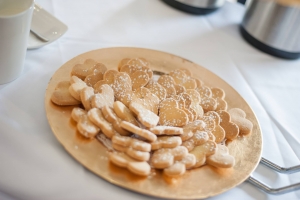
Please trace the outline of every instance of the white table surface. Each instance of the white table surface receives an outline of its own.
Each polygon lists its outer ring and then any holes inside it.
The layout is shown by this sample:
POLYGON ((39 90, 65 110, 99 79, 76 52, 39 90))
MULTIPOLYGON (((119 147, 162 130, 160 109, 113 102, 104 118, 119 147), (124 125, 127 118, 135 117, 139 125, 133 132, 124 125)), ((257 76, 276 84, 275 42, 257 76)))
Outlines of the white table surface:
MULTIPOLYGON (((207 16, 197 16, 178 11, 158 0, 35 0, 38 4, 66 24, 69 29, 63 37, 53 43, 38 49, 27 51, 26 59, 23 73, 18 79, 10 83, 0 86, 0 199, 6 200, 17 199, 52 199, 121 199, 126 200, 154 198, 129 191, 113 185, 90 172, 77 162, 66 152, 53 135, 48 124, 44 107, 44 96, 48 81, 57 69, 71 58, 88 51, 101 48, 124 46, 148 48, 167 52, 178 55, 203 66, 216 74, 226 81, 241 94, 253 109, 261 125, 264 143, 263 156, 268 159, 282 166, 287 167, 300 164, 300 133, 299 129, 300 103, 300 60, 289 61, 273 57, 257 50, 244 41, 239 32, 238 28, 245 10, 242 5, 227 3, 219 11, 207 16)), ((300 199, 300 190, 278 196, 268 195, 246 182, 212 199, 300 199)), ((252 175, 274 188, 300 182, 300 173, 290 175, 280 174, 260 165, 252 175)))

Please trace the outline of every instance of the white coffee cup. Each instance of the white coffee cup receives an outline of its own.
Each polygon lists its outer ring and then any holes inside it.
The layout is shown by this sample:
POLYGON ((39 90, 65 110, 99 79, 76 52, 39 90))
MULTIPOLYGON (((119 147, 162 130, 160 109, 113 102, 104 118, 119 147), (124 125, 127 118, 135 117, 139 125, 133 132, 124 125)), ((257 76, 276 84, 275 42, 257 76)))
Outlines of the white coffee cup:
POLYGON ((28 37, 29 37, 30 27, 34 5, 34 0, 0 0, 0 84, 8 83, 14 80, 20 76, 23 70, 24 62, 26 54, 28 37))

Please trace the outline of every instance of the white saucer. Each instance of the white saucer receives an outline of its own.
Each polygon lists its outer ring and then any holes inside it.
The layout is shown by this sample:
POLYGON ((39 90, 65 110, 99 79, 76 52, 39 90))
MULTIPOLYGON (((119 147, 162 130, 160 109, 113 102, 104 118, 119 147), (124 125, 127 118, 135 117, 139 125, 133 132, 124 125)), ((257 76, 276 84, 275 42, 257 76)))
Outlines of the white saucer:
POLYGON ((36 4, 35 3, 32 19, 32 23, 35 23, 36 27, 38 25, 43 31, 45 33, 50 34, 49 41, 47 42, 43 41, 36 36, 32 33, 30 32, 27 49, 34 49, 42 47, 50 43, 51 43, 61 37, 68 29, 68 27, 62 22, 56 18, 51 14, 45 10, 40 6, 36 4))

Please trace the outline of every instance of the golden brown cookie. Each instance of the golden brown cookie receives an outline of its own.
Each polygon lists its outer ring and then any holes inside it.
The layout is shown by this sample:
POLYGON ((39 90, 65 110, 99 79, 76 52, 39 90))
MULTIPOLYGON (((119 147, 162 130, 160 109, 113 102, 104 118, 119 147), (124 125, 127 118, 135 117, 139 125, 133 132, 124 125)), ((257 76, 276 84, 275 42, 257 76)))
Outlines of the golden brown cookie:
POLYGON ((140 128, 131 123, 126 121, 122 121, 120 125, 121 125, 121 127, 129 131, 130 132, 135 134, 151 142, 153 142, 157 140, 157 136, 151 132, 145 129, 140 128))
POLYGON ((186 113, 183 110, 179 109, 179 107, 177 101, 171 98, 167 98, 160 103, 160 107, 159 118, 160 116, 159 123, 161 125, 171 126, 180 127, 186 125, 188 122, 188 117, 186 113))
POLYGON ((91 100, 91 106, 94 108, 98 108, 100 109, 105 106, 112 107, 113 107, 114 99, 114 92, 112 88, 108 84, 104 84, 100 86, 97 91, 99 92, 97 93, 96 93, 92 96, 90 102, 91 100))
POLYGON ((100 109, 96 108, 92 108, 92 109, 88 111, 88 117, 91 122, 98 126, 105 135, 107 138, 111 138, 118 133, 114 130, 112 124, 105 120, 105 119, 100 109))
POLYGON ((188 155, 188 151, 185 147, 181 146, 178 146, 174 148, 162 148, 154 152, 151 158, 150 159, 150 165, 157 169, 163 169, 169 167, 175 163, 175 161, 181 160, 182 159, 186 156, 188 155))
POLYGON ((51 101, 57 105, 64 106, 74 105, 78 105, 82 103, 81 102, 73 97, 69 92, 70 82, 68 81, 61 81, 63 82, 59 82, 54 90, 54 91, 51 96, 51 101))
POLYGON ((86 59, 88 60, 85 60, 83 64, 77 64, 73 67, 71 72, 71 76, 76 76, 80 78, 82 80, 84 80, 90 73, 91 75, 91 70, 89 70, 97 64, 97 62, 96 61, 91 59, 86 59))
POLYGON ((124 153, 118 152, 113 152, 109 154, 109 158, 111 162, 120 167, 126 168, 133 173, 137 175, 145 176, 149 175, 151 171, 151 167, 150 166, 147 162, 143 161, 138 161, 134 159, 131 158, 124 153))
POLYGON ((182 141, 180 137, 178 136, 159 136, 161 137, 157 137, 157 140, 151 143, 151 149, 154 150, 160 149, 163 148, 174 148, 182 144, 182 141))
POLYGON ((219 144, 218 143, 216 151, 214 154, 207 157, 207 164, 211 165, 218 168, 229 168, 234 166, 235 162, 235 158, 229 154, 229 150, 228 149, 225 145, 219 144))
POLYGON ((194 167, 195 168, 199 167, 205 164, 206 160, 206 157, 212 155, 216 152, 217 146, 218 145, 214 142, 210 140, 208 140, 208 141, 201 145, 195 147, 190 153, 194 155, 196 159, 196 163, 194 167))
POLYGON ((227 110, 227 102, 225 100, 225 93, 223 89, 219 88, 211 88, 212 96, 216 101, 217 102, 217 106, 216 110, 227 110))
POLYGON ((194 155, 189 153, 180 160, 175 162, 174 164, 169 167, 164 169, 164 174, 165 174, 170 177, 176 177, 182 175, 186 172, 186 169, 189 169, 193 167, 196 163, 196 157, 194 155))
POLYGON ((221 119, 220 123, 221 127, 225 130, 225 137, 226 139, 235 140, 239 133, 239 128, 236 124, 231 121, 231 117, 229 113, 228 112, 223 110, 218 110, 220 111, 217 111, 221 119))
POLYGON ((195 89, 197 86, 197 84, 195 80, 186 74, 186 72, 185 72, 181 69, 178 69, 171 71, 169 74, 174 80, 176 84, 184 86, 187 89, 195 89))
POLYGON ((107 70, 106 66, 105 65, 101 63, 97 63, 97 64, 93 66, 93 67, 89 69, 89 75, 86 76, 84 80, 85 83, 86 81, 87 86, 89 86, 93 87, 98 81, 103 80, 103 76, 104 74, 107 70))
POLYGON ((231 121, 236 124, 239 128, 239 134, 244 136, 250 134, 252 131, 253 125, 251 121, 247 119, 246 118, 246 113, 241 109, 237 108, 233 108, 228 111, 231 117, 231 121))

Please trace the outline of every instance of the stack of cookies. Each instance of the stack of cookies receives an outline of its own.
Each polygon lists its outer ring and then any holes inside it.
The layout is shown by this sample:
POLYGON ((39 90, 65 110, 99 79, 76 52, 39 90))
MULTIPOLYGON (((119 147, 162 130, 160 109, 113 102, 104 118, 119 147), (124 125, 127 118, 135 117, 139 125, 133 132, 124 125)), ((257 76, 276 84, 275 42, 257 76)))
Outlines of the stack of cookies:
POLYGON ((71 115, 72 119, 77 122, 78 132, 87 138, 94 138, 100 135, 112 141, 109 156, 110 161, 120 167, 126 168, 134 174, 145 176, 149 175, 152 169, 162 170, 165 175, 172 177, 180 176, 188 170, 200 167, 206 164, 219 168, 229 168, 234 166, 235 158, 230 155, 225 140, 234 140, 239 136, 247 135, 251 133, 253 125, 246 117, 246 113, 238 108, 227 109, 224 89, 206 86, 200 79, 192 77, 191 72, 186 69, 175 69, 167 74, 156 77, 150 67, 150 63, 145 58, 126 58, 121 60, 115 70, 107 69, 104 64, 88 59, 82 64, 78 64, 73 67, 71 72, 70 81, 63 81, 58 84, 51 98, 52 102, 59 106, 74 106, 71 115))

